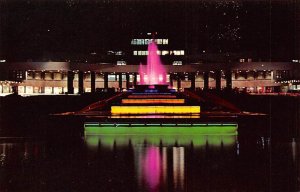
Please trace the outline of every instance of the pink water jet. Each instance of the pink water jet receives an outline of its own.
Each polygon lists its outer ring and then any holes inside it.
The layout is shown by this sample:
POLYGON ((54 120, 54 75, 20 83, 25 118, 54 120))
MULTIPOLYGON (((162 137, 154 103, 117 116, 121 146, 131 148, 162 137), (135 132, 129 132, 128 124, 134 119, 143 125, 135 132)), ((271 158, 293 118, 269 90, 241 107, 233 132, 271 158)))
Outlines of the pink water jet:
POLYGON ((156 44, 153 40, 150 44, 149 42, 148 48, 147 65, 144 65, 140 64, 139 69, 140 81, 139 85, 166 85, 166 71, 162 63, 158 54, 158 49, 156 44))

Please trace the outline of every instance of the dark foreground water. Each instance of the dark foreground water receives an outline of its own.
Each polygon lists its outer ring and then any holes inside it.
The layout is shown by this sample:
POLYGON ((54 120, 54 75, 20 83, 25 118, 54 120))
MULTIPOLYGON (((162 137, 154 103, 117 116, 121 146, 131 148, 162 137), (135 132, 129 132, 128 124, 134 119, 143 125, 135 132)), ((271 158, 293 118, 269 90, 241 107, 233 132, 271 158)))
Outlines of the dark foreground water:
POLYGON ((243 104, 242 109, 246 111, 259 112, 269 114, 267 120, 260 120, 254 117, 239 120, 239 137, 195 135, 191 136, 137 137, 132 136, 92 137, 82 137, 81 133, 83 126, 80 118, 68 120, 64 116, 58 121, 48 118, 48 114, 67 111, 73 111, 79 108, 77 102, 84 106, 99 98, 86 99, 82 97, 54 98, 34 97, 15 99, 8 98, 9 101, 1 102, 0 117, 0 191, 27 191, 32 192, 39 191, 85 191, 115 192, 156 191, 222 191, 274 192, 300 191, 300 146, 299 139, 300 105, 299 98, 279 97, 264 97, 240 96, 234 99, 243 104))
POLYGON ((244 191, 299 191, 299 174, 300 168, 299 147, 299 141, 292 140, 288 141, 271 141, 267 138, 243 138, 223 136, 209 136, 199 135, 199 138, 194 136, 192 141, 186 136, 177 137, 157 140, 155 138, 118 137, 107 139, 91 136, 86 138, 58 139, 43 141, 21 138, 0 139, 0 191, 138 191, 244 191))

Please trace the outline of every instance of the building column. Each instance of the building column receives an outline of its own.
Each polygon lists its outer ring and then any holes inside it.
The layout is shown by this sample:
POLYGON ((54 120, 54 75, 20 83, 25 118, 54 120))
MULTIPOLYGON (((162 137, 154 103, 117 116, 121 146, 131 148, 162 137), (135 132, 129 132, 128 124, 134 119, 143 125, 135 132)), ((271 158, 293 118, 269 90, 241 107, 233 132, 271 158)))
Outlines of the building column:
POLYGON ((54 76, 55 72, 50 72, 51 74, 51 80, 54 80, 55 78, 55 74, 54 76))
POLYGON ((67 82, 68 94, 74 94, 73 79, 74 81, 74 72, 72 71, 68 71, 67 74, 67 82))
POLYGON ((179 74, 177 74, 177 89, 179 90, 181 87, 181 75, 179 74))
POLYGON ((91 71, 91 92, 94 93, 95 91, 95 78, 96 80, 95 76, 95 72, 93 71, 91 71))
POLYGON ((203 73, 204 85, 204 90, 208 90, 209 86, 209 72, 205 72, 203 73))
POLYGON ((40 93, 45 93, 45 86, 39 87, 41 88, 40 91, 41 89, 40 93))
MULTIPOLYGON (((14 84, 14 85, 11 86, 12 90, 12 93, 18 95, 18 86, 14 84)), ((3 88, 2 91, 3 93, 3 88)))
POLYGON ((130 87, 130 78, 129 73, 126 73, 126 89, 128 90, 130 87))
POLYGON ((121 92, 122 90, 122 73, 120 73, 118 74, 119 78, 119 83, 118 81, 119 84, 119 88, 121 92))
POLYGON ((44 80, 45 80, 45 72, 43 70, 41 73, 41 79, 44 80))
POLYGON ((169 77, 170 86, 173 87, 173 73, 172 75, 170 72, 169 77))
POLYGON ((83 79, 83 73, 84 72, 80 71, 78 73, 78 93, 81 94, 84 92, 83 79))
MULTIPOLYGON (((34 80, 36 76, 36 71, 33 71, 32 74, 32 79, 34 80)), ((53 79, 54 79, 54 78, 53 77, 53 79)))
POLYGON ((134 73, 134 77, 133 82, 134 88, 137 84, 137 73, 134 73))
POLYGON ((104 73, 104 89, 108 89, 108 73, 104 73))
POLYGON ((195 73, 191 73, 190 75, 191 83, 191 90, 195 90, 195 73))
POLYGON ((228 71, 225 71, 226 87, 227 89, 231 90, 232 88, 232 74, 231 70, 226 70, 228 71))
POLYGON ((215 71, 215 77, 216 87, 215 85, 216 90, 220 91, 221 89, 221 72, 222 71, 219 70, 215 71))

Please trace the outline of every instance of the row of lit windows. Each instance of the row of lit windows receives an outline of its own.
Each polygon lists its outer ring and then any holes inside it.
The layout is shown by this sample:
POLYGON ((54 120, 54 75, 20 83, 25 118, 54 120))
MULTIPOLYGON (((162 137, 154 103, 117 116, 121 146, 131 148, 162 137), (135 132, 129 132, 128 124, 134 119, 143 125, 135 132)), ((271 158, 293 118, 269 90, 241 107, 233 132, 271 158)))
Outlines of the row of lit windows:
MULTIPOLYGON (((132 39, 131 41, 131 45, 147 45, 153 41, 153 39, 132 39)), ((168 39, 154 39, 154 42, 157 44, 163 44, 167 45, 168 43, 168 39)))
MULTIPOLYGON (((184 55, 185 53, 185 51, 183 50, 170 50, 172 51, 166 50, 158 50, 157 53, 159 55, 184 55)), ((148 55, 148 51, 133 51, 133 55, 148 55)))
POLYGON ((182 65, 183 64, 182 61, 173 61, 173 65, 182 65))
MULTIPOLYGON (((118 74, 109 74, 108 77, 108 81, 111 82, 115 81, 119 81, 119 77, 120 77, 118 74)), ((129 75, 129 82, 133 82, 134 80, 134 75, 130 74, 129 75)), ((170 75, 168 73, 165 77, 167 83, 168 82, 169 82, 170 75)), ((121 76, 122 77, 122 81, 125 81, 126 79, 126 75, 122 74, 121 76)), ((140 75, 137 75, 137 82, 140 82, 140 77, 141 79, 140 75)), ((147 81, 147 77, 148 79, 147 75, 144 75, 144 81, 147 81)), ((159 80, 162 81, 164 77, 163 76, 159 76, 159 80)))
POLYGON ((126 61, 117 61, 117 65, 126 65, 126 61))

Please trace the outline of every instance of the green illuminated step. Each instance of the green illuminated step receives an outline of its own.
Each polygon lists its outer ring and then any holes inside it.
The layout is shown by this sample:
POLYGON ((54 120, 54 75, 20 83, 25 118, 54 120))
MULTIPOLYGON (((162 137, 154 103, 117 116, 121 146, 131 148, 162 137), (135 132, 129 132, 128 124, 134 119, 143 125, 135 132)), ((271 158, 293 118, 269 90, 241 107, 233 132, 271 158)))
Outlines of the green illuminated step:
POLYGON ((108 124, 90 123, 86 123, 84 129, 86 135, 195 135, 237 135, 237 128, 238 128, 237 124, 108 124))

